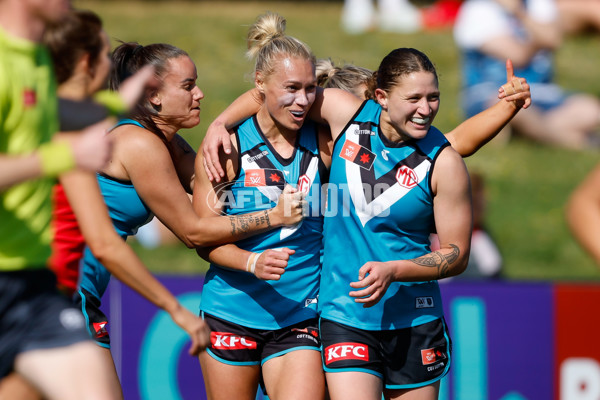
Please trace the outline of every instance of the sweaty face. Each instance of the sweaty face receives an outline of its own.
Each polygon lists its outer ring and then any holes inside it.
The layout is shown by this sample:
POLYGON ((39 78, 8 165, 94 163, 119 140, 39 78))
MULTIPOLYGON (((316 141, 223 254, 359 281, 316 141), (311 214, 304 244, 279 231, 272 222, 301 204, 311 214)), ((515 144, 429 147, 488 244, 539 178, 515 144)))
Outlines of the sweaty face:
POLYGON ((308 111, 315 100, 316 91, 317 87, 314 66, 311 61, 299 58, 281 57, 276 63, 273 73, 267 77, 261 85, 257 82, 257 86, 261 87, 265 98, 264 106, 274 122, 284 129, 296 131, 302 127, 308 111))
POLYGON ((377 90, 377 100, 387 111, 389 118, 389 123, 396 133, 402 140, 419 139, 425 137, 439 109, 440 99, 440 93, 435 75, 429 72, 421 71, 399 77, 397 84, 387 93, 377 90))
POLYGON ((92 61, 93 65, 90 66, 90 70, 92 77, 88 90, 88 95, 94 94, 101 89, 104 89, 106 86, 108 75, 111 67, 110 44, 108 36, 105 31, 101 31, 100 34, 103 43, 102 48, 96 59, 92 61))
POLYGON ((196 85, 197 73, 195 65, 191 59, 187 56, 182 56, 168 60, 169 68, 162 78, 162 85, 159 90, 157 96, 159 104, 159 115, 166 117, 169 121, 174 120, 175 129, 185 128, 191 128, 199 124, 200 120, 200 101, 204 96, 200 88, 196 85))

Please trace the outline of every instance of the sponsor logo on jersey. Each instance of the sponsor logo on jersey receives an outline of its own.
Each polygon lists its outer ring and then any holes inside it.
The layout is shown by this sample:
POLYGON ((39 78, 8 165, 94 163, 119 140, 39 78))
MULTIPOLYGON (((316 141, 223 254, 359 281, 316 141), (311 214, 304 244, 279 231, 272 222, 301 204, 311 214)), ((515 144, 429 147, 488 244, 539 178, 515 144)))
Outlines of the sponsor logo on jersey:
POLYGON ((96 333, 95 334, 96 338, 104 337, 108 335, 108 332, 106 328, 107 322, 108 321, 104 321, 100 322, 93 322, 93 327, 96 333))
POLYGON ((283 172, 279 170, 273 169, 269 169, 271 170, 265 170, 265 176, 267 184, 267 186, 280 186, 282 189, 285 185, 285 178, 283 172))
POLYGON ((245 173, 244 186, 249 187, 275 186, 284 187, 285 183, 284 175, 282 171, 275 169, 249 169, 244 171, 245 173))
POLYGON ((366 148, 358 144, 348 140, 346 140, 343 146, 339 155, 340 157, 357 165, 367 170, 370 170, 376 157, 376 155, 366 148))
POLYGON ((356 135, 368 135, 373 136, 376 134, 370 129, 357 129, 359 128, 355 129, 353 133, 356 135))
POLYGON ((381 151, 381 154, 383 158, 385 161, 389 161, 387 154, 389 154, 389 151, 384 149, 384 150, 381 151))
POLYGON ((373 130, 373 125, 370 121, 368 122, 359 122, 357 125, 356 123, 352 125, 350 129, 348 130, 348 134, 352 134, 357 136, 362 135, 368 135, 373 136, 377 133, 373 130), (351 129, 354 128, 353 130, 351 129))
POLYGON ((224 332, 211 332, 211 343, 213 348, 219 350, 228 350, 251 349, 257 349, 257 343, 251 338, 243 336, 236 335, 232 333, 224 332))
POLYGON ((426 308, 431 308, 435 307, 433 297, 419 297, 415 298, 415 306, 417 309, 426 308))
POLYGON ((244 186, 251 187, 266 186, 265 175, 265 171, 261 169, 256 169, 252 170, 245 170, 245 177, 244 186))
POLYGON ((396 179, 399 184, 403 187, 410 189, 414 187, 418 184, 419 179, 417 173, 412 169, 406 165, 402 165, 397 171, 396 175, 396 179))
POLYGON ((309 194, 311 183, 311 179, 305 174, 306 175, 302 175, 298 180, 297 190, 307 195, 309 194))
POLYGON ((429 365, 447 359, 445 352, 440 348, 430 348, 428 349, 422 349, 421 351, 422 361, 423 365, 429 365))
POLYGON ((23 90, 23 103, 25 107, 30 107, 35 106, 37 102, 37 98, 36 93, 34 89, 27 88, 23 90))
POLYGON ((262 151, 262 152, 255 155, 254 156, 246 155, 247 156, 246 160, 248 163, 252 163, 260 159, 269 154, 269 152, 265 150, 262 151))
POLYGON ((305 299, 305 302, 304 307, 307 307, 312 304, 317 304, 318 302, 318 294, 317 297, 313 298, 309 298, 305 299))
POLYGON ((369 361, 368 345, 357 343, 345 342, 347 343, 340 343, 329 346, 325 348, 326 365, 327 365, 333 362, 345 360, 358 360, 369 361))

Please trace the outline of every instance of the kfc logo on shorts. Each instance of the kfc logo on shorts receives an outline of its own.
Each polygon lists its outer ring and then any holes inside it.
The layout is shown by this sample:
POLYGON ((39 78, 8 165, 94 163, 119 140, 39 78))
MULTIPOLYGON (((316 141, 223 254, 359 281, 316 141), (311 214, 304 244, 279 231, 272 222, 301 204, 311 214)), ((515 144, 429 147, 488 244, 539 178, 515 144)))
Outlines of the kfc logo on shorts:
POLYGON ((106 329, 107 321, 102 321, 104 322, 93 322, 93 327, 95 331, 95 334, 96 338, 104 337, 108 335, 108 331, 106 329))
POLYGON ((422 361, 423 365, 427 365, 435 363, 439 361, 447 359, 446 355, 441 349, 437 348, 431 348, 429 349, 422 349, 421 351, 422 361))
POLYGON ((211 332, 211 343, 213 348, 219 350, 227 350, 250 349, 257 349, 257 342, 250 338, 229 333, 225 332, 211 332))
POLYGON ((369 361, 368 346, 363 344, 357 343, 338 343, 325 348, 326 366, 333 362, 345 360, 358 360, 369 361))
POLYGON ((404 165, 397 170, 396 179, 400 185, 406 188, 410 189, 414 187, 418 184, 418 177, 414 170, 404 165))

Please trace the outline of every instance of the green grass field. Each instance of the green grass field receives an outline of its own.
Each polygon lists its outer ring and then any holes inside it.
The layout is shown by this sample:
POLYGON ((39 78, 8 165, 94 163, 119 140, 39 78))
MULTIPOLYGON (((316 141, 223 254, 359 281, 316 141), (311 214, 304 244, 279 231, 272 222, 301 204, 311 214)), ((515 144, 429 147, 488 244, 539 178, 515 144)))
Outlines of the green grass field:
MULTIPOLYGON (((252 65, 244 56, 246 30, 258 15, 268 10, 277 12, 288 18, 287 33, 309 43, 317 57, 330 57, 337 62, 349 62, 375 69, 382 57, 396 47, 415 47, 427 53, 437 66, 442 94, 442 106, 435 125, 443 131, 449 131, 463 120, 457 97, 460 80, 460 67, 458 53, 452 39, 451 30, 403 35, 377 32, 356 36, 348 36, 338 27, 342 2, 252 2, 202 1, 190 2, 168 1, 92 1, 74 0, 75 7, 93 9, 102 17, 115 46, 118 40, 142 43, 165 42, 176 45, 188 51, 197 65, 199 76, 198 83, 205 95, 202 105, 202 124, 184 134, 194 148, 198 146, 210 121, 238 95, 252 86, 249 77, 252 65)), ((477 154, 466 160, 470 170, 482 173, 486 178, 489 199, 487 225, 499 244, 505 261, 504 274, 508 279, 529 280, 563 280, 600 281, 600 271, 571 237, 564 219, 564 205, 570 192, 598 160, 598 152, 577 152, 545 147, 526 141, 514 139, 507 143, 496 139, 477 154)), ((600 81, 597 72, 600 61, 600 35, 568 39, 557 56, 559 82, 567 87, 600 95, 600 81)), ((168 273, 201 273, 207 265, 196 256, 194 251, 178 245, 147 250, 133 245, 152 271, 168 273)))

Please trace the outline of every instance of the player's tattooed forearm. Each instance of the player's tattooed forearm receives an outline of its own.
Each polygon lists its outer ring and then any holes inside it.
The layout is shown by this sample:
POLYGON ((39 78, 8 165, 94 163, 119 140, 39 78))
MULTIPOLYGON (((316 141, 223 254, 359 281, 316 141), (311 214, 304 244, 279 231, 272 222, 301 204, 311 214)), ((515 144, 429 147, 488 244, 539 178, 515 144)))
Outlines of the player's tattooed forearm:
POLYGON ((233 236, 237 233, 247 233, 250 229, 253 224, 257 227, 266 226, 270 228, 271 224, 268 212, 267 210, 264 210, 263 214, 251 215, 247 215, 231 216, 229 217, 232 229, 231 232, 233 236))
POLYGON ((460 254, 460 249, 455 244, 449 244, 452 249, 450 253, 444 255, 440 251, 436 251, 418 258, 411 260, 417 264, 427 267, 437 268, 437 272, 438 278, 436 279, 441 279, 447 277, 450 265, 457 260, 460 254))
POLYGON ((232 216, 230 217, 229 217, 231 225, 232 231, 231 229, 231 234, 234 235, 236 234, 236 217, 232 216))
POLYGON ((460 250, 459 247, 453 244, 450 244, 450 247, 453 249, 451 253, 446 254, 445 257, 448 263, 451 264, 457 260, 460 254, 460 250))
POLYGON ((265 225, 265 223, 268 228, 271 228, 271 225, 269 217, 268 210, 264 210, 263 213, 265 213, 261 216, 257 216, 256 219, 256 226, 259 227, 265 225))
POLYGON ((243 233, 244 233, 248 232, 250 224, 253 218, 252 216, 237 216, 237 229, 243 233))

